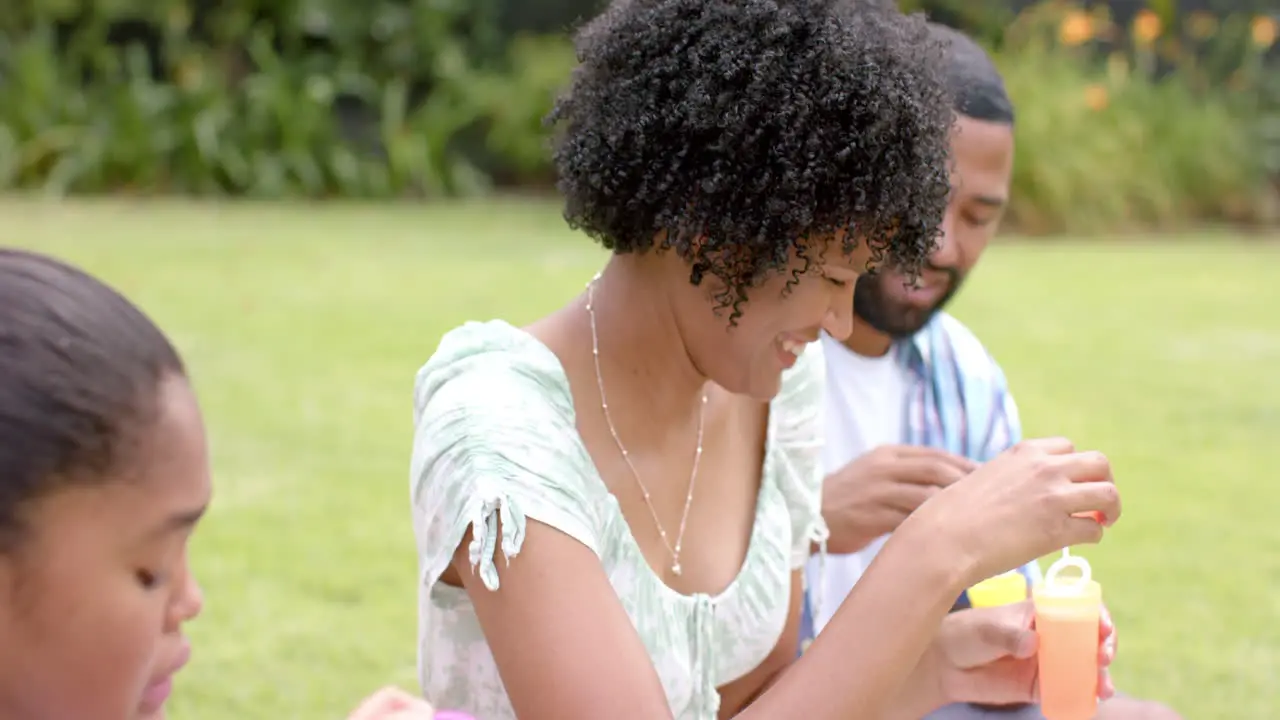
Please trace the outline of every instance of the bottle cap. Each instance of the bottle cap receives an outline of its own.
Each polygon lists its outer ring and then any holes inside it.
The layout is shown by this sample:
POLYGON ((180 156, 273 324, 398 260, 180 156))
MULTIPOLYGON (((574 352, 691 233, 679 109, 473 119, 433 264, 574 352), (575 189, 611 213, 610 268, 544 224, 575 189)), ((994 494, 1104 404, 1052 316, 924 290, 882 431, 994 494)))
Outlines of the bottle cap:
POLYGON ((1063 555, 1048 568, 1043 581, 1034 591, 1036 597, 1063 599, 1100 597, 1101 591, 1099 584, 1092 580, 1091 567, 1084 557, 1074 556, 1065 551, 1063 555), (1062 572, 1070 567, 1079 571, 1079 575, 1063 577, 1062 572))
POLYGON ((1089 567, 1089 561, 1079 556, 1064 552, 1061 557, 1053 562, 1044 573, 1044 581, 1037 590, 1040 595, 1055 597, 1079 597, 1090 593, 1093 583, 1093 569, 1089 567), (1062 570, 1073 568, 1080 571, 1078 577, 1062 577, 1062 570))
POLYGON ((987 579, 971 587, 966 591, 971 607, 977 608, 1002 606, 1019 602, 1026 600, 1028 587, 1026 577, 1016 569, 987 579))

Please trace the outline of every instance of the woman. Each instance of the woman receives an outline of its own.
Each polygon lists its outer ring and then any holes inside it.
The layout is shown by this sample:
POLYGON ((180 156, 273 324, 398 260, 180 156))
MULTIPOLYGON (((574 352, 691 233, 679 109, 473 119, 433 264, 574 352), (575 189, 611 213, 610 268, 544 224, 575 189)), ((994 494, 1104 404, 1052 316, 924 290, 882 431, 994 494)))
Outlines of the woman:
POLYGON ((578 39, 579 68, 551 117, 561 125, 556 156, 568 221, 614 252, 600 276, 564 308, 520 330, 498 320, 450 331, 417 377, 411 482, 420 565, 420 671, 425 696, 489 720, 561 718, 918 718, 963 690, 971 700, 1016 701, 999 693, 1031 694, 1032 677, 1005 673, 981 642, 982 631, 941 624, 952 601, 967 585, 1066 545, 1099 540, 1104 524, 1072 515, 1096 510, 1108 525, 1119 513, 1106 459, 1056 440, 1026 443, 937 495, 904 524, 825 631, 800 660, 795 659, 801 568, 813 542, 822 542, 818 421, 822 358, 811 344, 822 329, 840 338, 849 333, 853 286, 860 273, 885 261, 916 271, 932 246, 948 193, 946 157, 951 115, 923 20, 844 0, 621 0, 584 28, 578 39))
MULTIPOLYGON (((175 677, 192 653, 181 627, 201 610, 202 597, 188 566, 187 544, 209 501, 211 489, 203 421, 180 357, 164 335, 130 302, 93 278, 54 260, 21 251, 0 250, 0 649, 0 717, 25 720, 137 720, 163 718, 175 677)), ((424 720, 433 716, 428 704, 389 688, 370 697, 350 720, 424 720)))

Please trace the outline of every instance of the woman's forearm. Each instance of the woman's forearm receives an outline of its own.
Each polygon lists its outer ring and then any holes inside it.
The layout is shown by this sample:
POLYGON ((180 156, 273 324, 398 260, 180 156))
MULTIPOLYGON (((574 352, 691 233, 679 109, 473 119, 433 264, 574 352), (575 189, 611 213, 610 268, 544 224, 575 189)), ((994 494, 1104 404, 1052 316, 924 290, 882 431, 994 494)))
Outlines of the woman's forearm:
POLYGON ((817 720, 880 720, 903 717, 900 713, 924 706, 924 714, 945 702, 936 683, 930 683, 923 658, 939 626, 968 579, 969 569, 949 550, 928 551, 919 533, 895 533, 810 648, 756 701, 736 717, 743 719, 801 717, 817 720), (900 706, 909 700, 911 708, 900 706))
MULTIPOLYGON (((951 701, 943 695, 941 679, 939 674, 940 668, 934 649, 931 647, 922 657, 920 662, 907 679, 886 711, 881 720, 919 720, 951 701)), ((737 707, 744 707, 754 702, 769 689, 786 669, 780 669, 772 675, 744 702, 737 707)), ((721 716, 738 718, 739 714, 730 709, 727 715, 722 705, 721 716)))
POLYGON ((952 700, 944 695, 941 674, 942 666, 935 642, 931 641, 930 647, 926 650, 890 705, 881 716, 881 720, 920 720, 952 700))

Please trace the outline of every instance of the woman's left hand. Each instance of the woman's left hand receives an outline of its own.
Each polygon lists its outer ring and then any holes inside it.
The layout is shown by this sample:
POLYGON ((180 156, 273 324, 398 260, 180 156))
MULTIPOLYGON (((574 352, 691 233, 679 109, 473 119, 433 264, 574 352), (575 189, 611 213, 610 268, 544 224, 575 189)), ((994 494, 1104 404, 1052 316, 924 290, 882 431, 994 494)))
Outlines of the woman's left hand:
MULTIPOLYGON (((1037 638, 1034 629, 1034 609, 1030 600, 1000 607, 963 610, 949 615, 943 622, 932 651, 938 666, 938 675, 942 694, 948 701, 998 705, 1036 702, 1037 638)), ((1100 625, 1098 695, 1103 700, 1110 698, 1115 692, 1108 669, 1116 654, 1116 631, 1110 615, 1104 607, 1100 625)))

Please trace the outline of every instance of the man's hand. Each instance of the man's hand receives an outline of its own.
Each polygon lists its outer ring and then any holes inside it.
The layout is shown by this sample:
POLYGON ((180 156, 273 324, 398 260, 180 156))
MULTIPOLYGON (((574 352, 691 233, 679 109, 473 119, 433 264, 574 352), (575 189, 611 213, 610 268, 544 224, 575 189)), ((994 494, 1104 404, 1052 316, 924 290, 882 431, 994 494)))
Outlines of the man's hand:
MULTIPOLYGON (((1034 628, 1036 614, 1029 600, 999 607, 952 612, 943 623, 931 649, 942 686, 942 696, 953 702, 976 702, 985 705, 1008 705, 1036 701, 1037 652, 1039 645, 1034 628)), ((1116 633, 1109 614, 1103 610, 1103 618, 1098 627, 1098 698, 1104 701, 1115 695, 1115 685, 1111 683, 1110 667, 1116 653, 1116 633)))
MULTIPOLYGON (((931 649, 931 653, 942 690, 941 695, 950 701, 1000 705, 1034 702, 1036 698, 1037 658, 1038 641, 1034 628, 1034 608, 1031 600, 999 607, 965 610, 950 614, 943 623, 931 649)), ((1116 629, 1105 607, 1099 625, 1098 650, 1098 698, 1107 701, 1115 692, 1109 669, 1116 655, 1116 629)))
POLYGON ((857 552, 879 537, 896 529, 904 519, 936 492, 974 470, 977 464, 966 458, 933 448, 902 445, 886 445, 866 453, 839 470, 827 476, 824 483, 822 514, 830 532, 828 551, 838 554, 857 552))
POLYGON ((1116 696, 1099 705, 1096 720, 1183 720, 1181 715, 1171 708, 1157 702, 1128 697, 1116 696))

